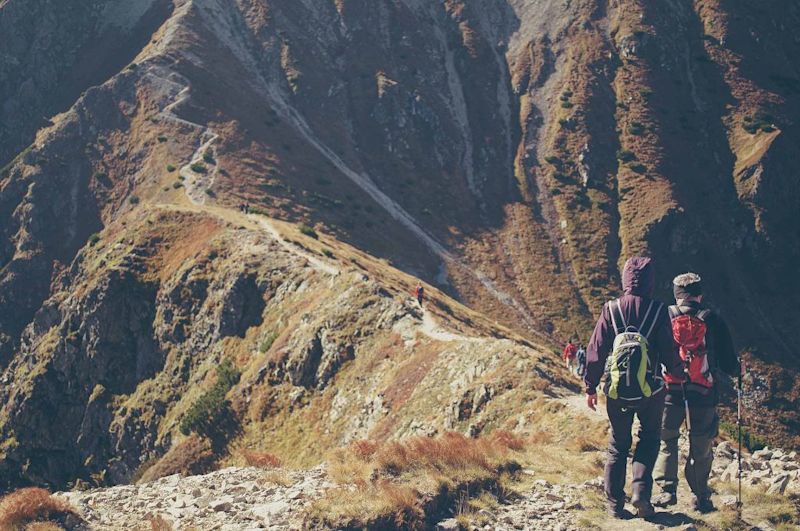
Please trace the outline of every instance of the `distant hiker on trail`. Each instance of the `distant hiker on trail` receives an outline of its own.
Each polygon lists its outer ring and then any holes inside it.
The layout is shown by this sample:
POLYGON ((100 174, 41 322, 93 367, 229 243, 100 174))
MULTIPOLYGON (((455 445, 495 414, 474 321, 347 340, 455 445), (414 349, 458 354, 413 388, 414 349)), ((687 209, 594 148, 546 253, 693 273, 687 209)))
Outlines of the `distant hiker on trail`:
POLYGON ((424 288, 421 284, 417 284, 416 288, 415 289, 415 295, 419 305, 421 306, 423 305, 424 293, 424 288))
POLYGON ((713 444, 718 432, 719 419, 717 413, 719 371, 737 377, 740 370, 739 363, 727 325, 719 316, 702 305, 702 279, 695 272, 678 275, 673 281, 673 289, 677 305, 669 307, 674 340, 679 345, 684 371, 682 377, 665 377, 667 387, 661 437, 661 449, 653 475, 663 492, 653 500, 656 506, 666 507, 677 503, 678 470, 679 451, 678 444, 681 425, 686 422, 690 445, 684 476, 694 496, 692 501, 695 509, 702 513, 714 511, 708 480, 713 460, 713 444))
POLYGON ((673 339, 666 307, 661 303, 652 299, 655 282, 655 272, 651 259, 643 257, 632 257, 625 263, 622 279, 624 296, 605 304, 588 346, 585 381, 588 407, 595 411, 597 404, 596 389, 605 373, 604 393, 607 397, 606 408, 611 427, 604 479, 609 514, 617 519, 631 516, 624 508, 626 499, 624 490, 628 455, 632 444, 632 429, 635 414, 641 425, 633 458, 632 503, 640 517, 647 518, 655 513, 650 501, 652 492, 652 473, 659 449, 662 415, 664 407, 664 387, 662 377, 662 364, 675 376, 682 374, 682 363, 673 339))
POLYGON ((574 344, 572 339, 570 339, 564 349, 563 354, 563 358, 566 362, 566 366, 571 373, 575 372, 574 371, 574 364, 577 352, 577 346, 574 344))
POLYGON ((582 378, 585 374, 586 368, 586 352, 585 348, 582 344, 577 350, 576 355, 576 361, 577 365, 576 372, 577 375, 582 378))

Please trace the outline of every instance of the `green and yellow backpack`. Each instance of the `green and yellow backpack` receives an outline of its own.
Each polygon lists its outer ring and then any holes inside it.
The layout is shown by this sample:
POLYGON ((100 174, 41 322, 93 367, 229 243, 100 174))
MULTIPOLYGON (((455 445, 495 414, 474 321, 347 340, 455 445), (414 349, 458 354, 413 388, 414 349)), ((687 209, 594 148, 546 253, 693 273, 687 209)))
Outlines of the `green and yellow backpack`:
POLYGON ((634 405, 652 396, 664 382, 656 381, 656 368, 649 352, 649 337, 655 327, 663 308, 661 303, 650 301, 649 305, 641 324, 638 328, 625 322, 618 299, 608 303, 615 334, 612 351, 606 361, 604 393, 611 399, 618 400, 634 405))

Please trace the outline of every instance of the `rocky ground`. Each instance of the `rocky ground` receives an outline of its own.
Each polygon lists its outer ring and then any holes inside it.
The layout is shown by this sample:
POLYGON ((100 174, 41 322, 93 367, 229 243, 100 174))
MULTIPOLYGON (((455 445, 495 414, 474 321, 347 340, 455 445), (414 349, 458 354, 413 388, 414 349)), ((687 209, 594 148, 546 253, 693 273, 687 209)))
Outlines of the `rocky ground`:
MULTIPOLYGON (((184 477, 173 475, 146 484, 57 493, 77 510, 91 530, 150 529, 152 519, 162 519, 175 529, 232 530, 268 529, 303 529, 308 526, 305 510, 328 489, 336 486, 328 477, 324 465, 306 470, 295 470, 230 467, 204 475, 184 477)), ((454 515, 439 522, 436 529, 549 530, 598 529, 670 529, 725 528, 724 518, 731 518, 736 501, 735 492, 737 464, 736 446, 724 440, 716 447, 712 483, 718 494, 713 498, 720 511, 708 517, 698 514, 691 509, 689 492, 681 485, 678 505, 659 512, 651 523, 640 520, 616 521, 607 519, 602 510, 602 477, 596 477, 581 483, 561 484, 543 478, 532 463, 522 470, 513 492, 507 493, 505 502, 476 509, 454 508, 454 515)), ((782 495, 800 495, 800 463, 796 452, 787 452, 777 449, 764 449, 742 458, 743 484, 747 495, 744 516, 751 529, 775 529, 765 509, 757 504, 771 503, 782 495), (761 502, 752 493, 767 493, 761 502)), ((565 466, 569 466, 570 454, 564 453, 565 466)), ((683 440, 684 455, 687 450, 687 441, 683 440)), ((602 450, 596 450, 597 457, 602 457, 602 450)))
POLYGON ((150 520, 159 517, 178 529, 217 530, 280 529, 301 529, 304 508, 325 489, 331 486, 322 467, 304 471, 267 471, 255 468, 230 467, 209 474, 182 478, 178 475, 168 476, 151 483, 135 486, 122 486, 78 492, 57 493, 77 509, 91 530, 150 529, 150 520))

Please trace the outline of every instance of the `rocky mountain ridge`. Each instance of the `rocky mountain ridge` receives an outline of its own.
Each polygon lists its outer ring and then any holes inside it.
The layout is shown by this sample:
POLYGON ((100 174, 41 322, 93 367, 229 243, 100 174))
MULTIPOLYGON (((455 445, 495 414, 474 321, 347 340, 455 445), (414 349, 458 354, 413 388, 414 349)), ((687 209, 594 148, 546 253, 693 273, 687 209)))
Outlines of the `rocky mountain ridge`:
POLYGON ((798 43, 787 30, 800 21, 797 8, 744 2, 608 0, 397 1, 185 0, 130 3, 103 0, 74 6, 46 0, 0 2, 0 100, 3 104, 0 149, 0 476, 6 484, 123 483, 151 463, 187 447, 180 422, 197 402, 229 406, 238 425, 214 443, 218 458, 238 443, 294 450, 296 464, 313 465, 320 452, 362 437, 387 438, 454 429, 471 432, 524 426, 536 417, 528 403, 556 389, 576 388, 552 354, 553 346, 572 334, 587 335, 600 305, 617 291, 619 263, 630 253, 650 253, 659 265, 658 295, 667 297, 671 275, 695 268, 705 277, 709 298, 731 324, 738 345, 751 355, 750 427, 788 445, 797 444, 797 351, 788 339, 800 318, 792 304, 800 288, 794 271, 800 240, 794 217, 800 191, 796 178, 798 43), (222 360, 231 360, 241 378, 221 396, 211 396, 222 360), (418 278, 426 280, 432 299, 423 316, 407 298, 418 278))

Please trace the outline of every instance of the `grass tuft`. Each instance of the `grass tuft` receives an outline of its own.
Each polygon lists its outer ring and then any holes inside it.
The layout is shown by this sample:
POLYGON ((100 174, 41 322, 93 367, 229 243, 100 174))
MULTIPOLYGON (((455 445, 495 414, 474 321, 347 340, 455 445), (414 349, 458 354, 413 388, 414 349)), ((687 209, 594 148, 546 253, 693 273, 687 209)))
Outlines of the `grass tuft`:
POLYGON ((24 488, 13 492, 0 499, 0 529, 5 530, 21 529, 28 524, 35 522, 45 522, 50 519, 62 518, 69 515, 77 516, 76 512, 70 507, 68 503, 53 496, 47 490, 40 488, 24 488))
POLYGON ((281 460, 275 455, 271 453, 253 450, 244 450, 242 453, 242 457, 248 466, 269 470, 281 467, 281 460))
POLYGON ((497 431, 479 439, 470 439, 458 433, 446 433, 437 438, 415 437, 402 441, 379 443, 371 441, 357 441, 345 448, 335 451, 330 459, 329 474, 342 487, 329 490, 324 497, 313 504, 309 511, 312 519, 329 526, 365 527, 386 525, 413 528, 423 525, 425 504, 442 492, 453 493, 468 489, 469 485, 497 485, 505 471, 519 469, 514 456, 525 446, 523 439, 506 431, 497 431))

